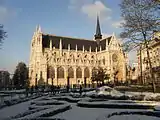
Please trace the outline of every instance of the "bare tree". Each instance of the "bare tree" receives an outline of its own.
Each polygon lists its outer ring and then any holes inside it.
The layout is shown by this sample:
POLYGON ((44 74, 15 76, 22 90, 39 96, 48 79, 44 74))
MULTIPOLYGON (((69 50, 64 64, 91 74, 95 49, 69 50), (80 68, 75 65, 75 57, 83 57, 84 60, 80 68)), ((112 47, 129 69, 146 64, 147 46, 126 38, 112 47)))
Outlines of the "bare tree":
POLYGON ((151 0, 122 0, 120 6, 122 14, 122 18, 123 17, 125 22, 123 23, 122 24, 123 29, 124 29, 120 36, 125 40, 124 43, 128 50, 141 46, 142 43, 147 52, 147 56, 150 69, 150 76, 152 80, 153 85, 153 89, 154 93, 156 89, 155 86, 155 80, 154 75, 152 70, 152 66, 149 53, 149 48, 148 44, 150 40, 154 30, 158 30, 160 28, 159 23, 159 10, 157 10, 158 2, 154 2, 151 0))
POLYGON ((6 36, 6 32, 4 31, 3 26, 4 25, 0 24, 0 46, 2 46, 3 40, 4 40, 6 36))

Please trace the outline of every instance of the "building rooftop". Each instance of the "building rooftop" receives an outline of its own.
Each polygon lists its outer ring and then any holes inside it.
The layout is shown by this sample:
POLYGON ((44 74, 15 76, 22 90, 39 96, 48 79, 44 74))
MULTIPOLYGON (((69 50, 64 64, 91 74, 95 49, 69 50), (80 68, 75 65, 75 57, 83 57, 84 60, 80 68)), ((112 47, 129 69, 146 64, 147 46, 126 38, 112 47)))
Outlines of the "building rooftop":
POLYGON ((76 44, 77 46, 77 50, 81 50, 79 51, 83 50, 83 46, 84 46, 84 50, 90 51, 89 50, 91 46, 91 50, 92 52, 96 51, 96 47, 97 47, 97 51, 99 51, 100 50, 100 46, 101 46, 101 50, 104 50, 106 49, 106 42, 109 46, 110 41, 112 36, 109 37, 104 39, 100 40, 99 47, 96 41, 95 40, 83 39, 79 38, 75 38, 60 36, 53 35, 47 34, 43 34, 42 37, 42 42, 43 48, 49 48, 50 46, 50 40, 52 40, 52 48, 54 47, 58 49, 59 47, 60 41, 61 39, 62 45, 62 49, 68 49, 68 44, 70 44, 70 49, 72 50, 76 50, 76 44))

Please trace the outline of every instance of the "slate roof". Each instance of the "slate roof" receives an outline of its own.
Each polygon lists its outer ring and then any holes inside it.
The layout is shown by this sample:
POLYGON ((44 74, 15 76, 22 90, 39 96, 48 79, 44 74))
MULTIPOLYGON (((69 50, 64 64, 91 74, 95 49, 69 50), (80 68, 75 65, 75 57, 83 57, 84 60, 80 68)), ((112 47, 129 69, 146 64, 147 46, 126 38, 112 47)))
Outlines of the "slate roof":
MULTIPOLYGON (((54 47, 58 49, 59 48, 60 38, 62 42, 62 49, 68 49, 68 44, 70 44, 70 49, 72 50, 76 50, 76 43, 77 45, 77 50, 78 50, 82 51, 83 49, 83 44, 84 46, 84 50, 90 51, 89 50, 91 45, 91 51, 94 52, 96 51, 96 47, 97 47, 97 51, 99 51, 99 48, 97 42, 93 40, 88 40, 77 38, 72 38, 60 36, 50 35, 46 34, 48 35, 43 34, 42 37, 42 44, 43 48, 49 48, 50 46, 50 40, 52 40, 52 48, 54 47)), ((109 45, 111 38, 112 37, 108 37, 108 38, 101 40, 99 45, 101 46, 102 50, 105 50, 106 46, 106 40, 108 40, 107 44, 108 42, 108 46, 109 45)))

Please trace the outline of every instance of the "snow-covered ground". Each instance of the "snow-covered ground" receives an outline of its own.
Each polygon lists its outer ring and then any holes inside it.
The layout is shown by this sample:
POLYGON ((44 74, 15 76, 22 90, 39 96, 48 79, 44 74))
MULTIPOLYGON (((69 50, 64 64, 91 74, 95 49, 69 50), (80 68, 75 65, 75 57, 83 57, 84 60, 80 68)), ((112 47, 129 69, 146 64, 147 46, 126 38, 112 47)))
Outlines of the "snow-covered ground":
MULTIPOLYGON (((102 117, 117 111, 117 112, 124 111, 142 111, 144 110, 132 109, 115 109, 99 108, 83 108, 76 106, 76 104, 75 103, 71 103, 71 107, 73 108, 65 112, 58 114, 54 116, 48 118, 59 118, 67 120, 100 120, 96 118, 102 118, 102 117)), ((122 120, 124 119, 119 119, 122 120)), ((104 118, 103 120, 105 120, 104 118)))
POLYGON ((95 90, 83 93, 84 94, 87 96, 105 96, 109 95, 113 97, 121 97, 125 95, 126 96, 130 98, 137 99, 135 98, 139 99, 137 98, 141 99, 140 98, 144 100, 153 100, 160 101, 160 93, 144 92, 123 92, 123 93, 118 91, 113 88, 107 86, 103 86, 103 87, 98 88, 95 90))
MULTIPOLYGON (((0 120, 2 120, 5 118, 9 118, 9 119, 14 116, 21 114, 22 116, 20 117, 25 118, 37 118, 41 116, 45 117, 49 114, 48 118, 58 118, 68 120, 107 120, 104 118, 109 115, 116 112, 121 112, 128 111, 126 112, 137 111, 153 111, 153 109, 132 109, 127 107, 127 109, 114 108, 93 108, 81 107, 77 106, 77 103, 82 103, 90 105, 101 104, 105 105, 110 104, 117 105, 115 104, 124 105, 147 105, 156 106, 155 109, 160 115, 160 111, 158 111, 160 107, 160 102, 144 101, 121 100, 111 100, 97 99, 93 99, 89 97, 83 97, 77 98, 79 97, 78 93, 72 93, 70 94, 62 94, 54 96, 46 96, 40 97, 36 99, 25 102, 20 103, 12 106, 0 109, 0 120), (58 112, 55 116, 55 111, 58 111, 58 109, 65 109, 63 108, 67 106, 71 106, 71 109, 67 109, 60 113, 58 112), (30 111, 29 108, 30 108, 34 111, 35 109, 35 113, 30 112, 29 114, 24 114, 23 116, 23 113, 30 111), (37 110, 39 109, 40 111, 37 110)), ((118 120, 116 119, 123 120, 139 120, 143 119, 144 120, 148 120, 152 119, 155 120, 159 120, 160 118, 150 116, 134 115, 115 115, 108 118, 106 119, 111 120, 118 120)), ((88 95, 92 94, 105 95, 119 96, 123 96, 124 94, 120 92, 107 86, 106 86, 90 92, 82 93, 88 95)), ((142 93, 130 92, 126 92, 125 95, 131 96, 138 95, 142 95, 142 93)), ((155 97, 160 95, 160 94, 146 93, 144 93, 145 97, 155 97)), ((16 95, 15 98, 17 99, 20 95, 16 95)), ((8 97, 7 95, 5 99, 10 99, 10 98, 6 98, 8 97)), ((16 119, 14 120, 19 119, 14 117, 14 118, 16 119)))
MULTIPOLYGON (((120 116, 114 116, 110 118, 106 119, 109 120, 160 120, 160 118, 150 116, 140 115, 122 115, 120 116)), ((101 119, 97 119, 100 120, 105 120, 103 118, 101 119)))
POLYGON ((0 120, 5 119, 3 118, 8 118, 8 117, 16 115, 29 109, 28 108, 28 107, 30 103, 30 101, 29 101, 22 103, 18 104, 8 107, 4 108, 0 110, 0 120))
POLYGON ((22 93, 26 91, 25 89, 21 89, 19 90, 6 90, 0 91, 0 95, 2 93, 7 93, 5 94, 9 93, 7 94, 14 93, 22 93))
POLYGON ((86 95, 90 96, 91 95, 105 95, 118 96, 123 96, 124 94, 112 88, 107 86, 103 86, 103 87, 98 88, 95 90, 88 92, 86 92, 86 95))
MULTIPOLYGON (((31 101, 34 101, 32 100, 30 101, 29 101, 18 104, 8 107, 6 107, 2 109, 0 109, 0 120, 4 120, 2 119, 7 118, 13 116, 14 116, 22 112, 24 112, 28 110, 28 106, 29 106, 31 101)), ((41 98, 36 98, 38 99, 34 99, 37 100, 41 98)))
POLYGON ((22 98, 26 96, 25 94, 13 94, 15 95, 10 96, 12 95, 5 96, 1 96, 0 94, 0 98, 4 100, 8 100, 15 99, 22 98))

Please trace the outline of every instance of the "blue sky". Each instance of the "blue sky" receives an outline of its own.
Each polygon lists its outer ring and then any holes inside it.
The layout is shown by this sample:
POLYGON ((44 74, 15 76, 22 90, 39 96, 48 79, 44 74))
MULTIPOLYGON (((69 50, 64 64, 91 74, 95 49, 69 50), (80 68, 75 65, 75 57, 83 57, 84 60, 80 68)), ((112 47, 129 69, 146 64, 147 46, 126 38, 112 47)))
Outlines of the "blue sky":
POLYGON ((8 36, 5 40, 1 50, 0 51, 0 69, 7 70, 12 74, 18 62, 23 61, 28 65, 29 61, 30 48, 30 44, 32 37, 34 30, 35 32, 36 25, 40 25, 42 29, 42 32, 46 33, 50 33, 63 36, 79 37, 82 38, 93 39, 95 31, 96 15, 99 14, 101 23, 101 27, 102 33, 106 36, 111 35, 114 31, 118 35, 122 29, 119 28, 120 22, 124 21, 120 16, 120 10, 119 6, 120 0, 113 0, 115 1, 109 0, 0 0, 0 24, 4 24, 4 28, 7 32, 8 36))

